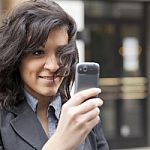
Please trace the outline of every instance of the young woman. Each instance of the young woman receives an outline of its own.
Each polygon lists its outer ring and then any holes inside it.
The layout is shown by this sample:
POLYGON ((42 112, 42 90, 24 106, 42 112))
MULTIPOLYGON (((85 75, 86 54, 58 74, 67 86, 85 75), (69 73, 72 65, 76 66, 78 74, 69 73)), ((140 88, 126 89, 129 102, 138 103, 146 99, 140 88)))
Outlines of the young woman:
POLYGON ((99 98, 89 99, 100 92, 100 89, 94 88, 82 91, 70 97, 70 92, 71 86, 74 80, 74 68, 78 60, 78 54, 75 42, 76 32, 77 31, 75 22, 59 5, 52 1, 46 0, 30 0, 15 8, 5 19, 0 30, 0 107, 0 150, 108 150, 108 146, 103 134, 101 126, 101 122, 99 117, 100 111, 98 107, 102 105, 102 100, 99 98))

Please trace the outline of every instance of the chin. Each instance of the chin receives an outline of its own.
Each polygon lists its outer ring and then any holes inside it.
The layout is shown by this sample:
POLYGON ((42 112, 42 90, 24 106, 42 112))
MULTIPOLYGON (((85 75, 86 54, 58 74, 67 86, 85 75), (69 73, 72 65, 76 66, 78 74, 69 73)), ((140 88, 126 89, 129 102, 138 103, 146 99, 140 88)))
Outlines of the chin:
POLYGON ((50 90, 52 91, 43 92, 43 95, 46 96, 55 96, 56 95, 58 90, 50 90))

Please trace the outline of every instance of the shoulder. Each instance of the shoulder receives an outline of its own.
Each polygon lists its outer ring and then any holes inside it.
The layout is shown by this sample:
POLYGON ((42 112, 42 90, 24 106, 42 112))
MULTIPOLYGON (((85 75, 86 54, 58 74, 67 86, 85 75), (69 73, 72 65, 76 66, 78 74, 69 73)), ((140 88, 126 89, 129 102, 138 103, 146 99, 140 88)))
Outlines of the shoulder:
POLYGON ((2 108, 0 108, 0 129, 3 125, 4 127, 11 119, 15 117, 15 115, 13 113, 2 108))
POLYGON ((1 123, 7 114, 7 111, 4 109, 0 107, 0 121, 1 123))

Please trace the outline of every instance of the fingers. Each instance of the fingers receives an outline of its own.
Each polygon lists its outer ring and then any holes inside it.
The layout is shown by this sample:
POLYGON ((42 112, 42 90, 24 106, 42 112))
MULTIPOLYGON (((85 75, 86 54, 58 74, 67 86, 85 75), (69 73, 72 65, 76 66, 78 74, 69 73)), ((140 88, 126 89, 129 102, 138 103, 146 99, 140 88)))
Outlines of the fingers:
POLYGON ((100 113, 100 109, 97 107, 94 109, 93 109, 90 111, 86 113, 79 116, 78 119, 81 119, 79 121, 83 120, 81 121, 84 123, 89 122, 93 120, 95 118, 99 117, 100 113))
POLYGON ((89 130, 89 133, 92 129, 92 128, 96 126, 96 123, 97 125, 100 120, 100 117, 98 116, 92 119, 92 120, 87 123, 86 122, 86 126, 89 130))
MULTIPOLYGON (((63 105, 59 122, 58 127, 62 127, 66 129, 67 129, 68 133, 71 129, 72 130, 71 134, 73 131, 77 131, 74 133, 77 134, 86 135, 98 122, 100 118, 99 116, 100 114, 100 110, 101 109, 97 108, 103 104, 103 101, 99 98, 91 98, 90 100, 90 97, 94 97, 100 93, 102 91, 98 88, 93 88, 85 90, 84 90, 75 94, 72 98, 63 105)), ((64 131, 62 129, 62 128, 60 128, 60 132, 64 131)), ((56 130, 59 131, 58 129, 56 130)))
POLYGON ((81 104, 77 106, 76 106, 69 108, 65 106, 67 105, 63 105, 62 110, 62 112, 63 114, 69 116, 66 118, 70 118, 70 124, 72 121, 74 126, 76 123, 77 127, 78 125, 82 127, 83 126, 89 122, 91 122, 95 118, 99 117, 100 115, 100 110, 101 109, 97 108, 103 104, 103 101, 99 98, 92 98, 94 99, 90 99, 81 104), (64 112, 66 113, 63 113, 64 112))
POLYGON ((88 134, 97 123, 99 122, 100 118, 100 109, 98 108, 96 108, 87 113, 82 115, 78 116, 75 121, 74 124, 79 130, 84 131, 82 132, 88 134))
POLYGON ((94 97, 100 93, 102 91, 98 88, 89 88, 91 89, 84 90, 77 93, 68 101, 68 105, 72 106, 76 106, 84 102, 85 100, 91 98, 89 97, 94 97))
POLYGON ((90 99, 82 103, 75 108, 78 109, 79 114, 83 114, 88 112, 97 107, 98 107, 102 106, 103 102, 100 98, 94 98, 90 99))

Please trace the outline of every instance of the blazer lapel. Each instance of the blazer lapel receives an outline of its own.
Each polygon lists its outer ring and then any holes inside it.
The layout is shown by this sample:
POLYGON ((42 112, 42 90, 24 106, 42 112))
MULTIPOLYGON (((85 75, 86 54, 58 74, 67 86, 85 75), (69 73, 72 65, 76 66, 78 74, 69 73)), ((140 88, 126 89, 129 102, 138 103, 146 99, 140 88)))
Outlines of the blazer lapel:
POLYGON ((15 119, 11 120, 11 124, 13 128, 20 137, 21 137, 29 144, 33 147, 37 149, 37 150, 41 150, 44 144, 48 139, 48 138, 45 133, 40 123, 37 118, 35 113, 32 110, 29 105, 25 102, 21 105, 22 106, 17 108, 19 109, 14 109, 13 112, 18 115, 17 116, 15 119))

